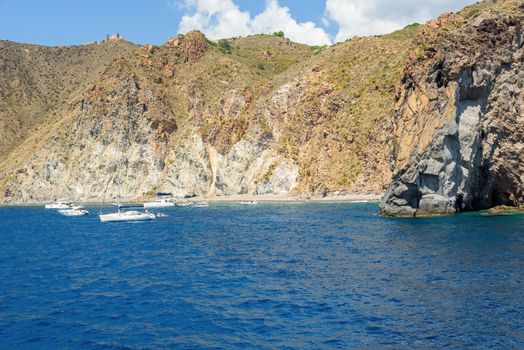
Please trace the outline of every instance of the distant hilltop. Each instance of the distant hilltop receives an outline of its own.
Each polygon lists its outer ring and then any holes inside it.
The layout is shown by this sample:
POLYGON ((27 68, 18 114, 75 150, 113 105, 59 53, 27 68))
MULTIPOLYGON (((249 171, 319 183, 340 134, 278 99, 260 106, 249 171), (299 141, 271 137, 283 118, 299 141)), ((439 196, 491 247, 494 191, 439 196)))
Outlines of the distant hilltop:
MULTIPOLYGON (((125 39, 118 33, 114 34, 106 34, 105 38, 103 40, 97 41, 91 41, 82 43, 82 45, 94 45, 103 43, 108 42, 114 42, 125 41, 125 39)), ((61 47, 66 47, 64 46, 58 46, 61 47)))
POLYGON ((117 41, 124 40, 124 38, 118 33, 114 34, 107 34, 104 40, 100 41, 102 42, 113 41, 117 41))

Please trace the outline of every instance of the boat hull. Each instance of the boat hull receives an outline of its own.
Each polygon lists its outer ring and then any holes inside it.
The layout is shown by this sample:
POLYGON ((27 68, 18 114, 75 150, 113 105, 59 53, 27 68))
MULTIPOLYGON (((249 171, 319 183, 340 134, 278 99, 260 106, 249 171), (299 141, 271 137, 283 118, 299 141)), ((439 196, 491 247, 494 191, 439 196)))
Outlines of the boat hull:
POLYGON ((147 203, 143 203, 143 207, 147 209, 152 208, 157 208, 174 207, 176 203, 172 202, 145 202, 147 203))
POLYGON ((120 222, 141 221, 147 221, 156 219, 155 215, 151 213, 129 212, 117 212, 119 213, 101 214, 99 216, 101 222, 120 222))
POLYGON ((209 204, 206 202, 202 203, 197 203, 193 204, 193 207, 198 207, 196 208, 203 207, 209 207, 209 204))
POLYGON ((90 213, 86 210, 82 209, 62 209, 57 211, 62 215, 67 216, 82 216, 87 215, 90 213))
POLYGON ((51 204, 47 204, 45 205, 45 209, 67 209, 71 208, 71 205, 63 203, 55 203, 51 204))

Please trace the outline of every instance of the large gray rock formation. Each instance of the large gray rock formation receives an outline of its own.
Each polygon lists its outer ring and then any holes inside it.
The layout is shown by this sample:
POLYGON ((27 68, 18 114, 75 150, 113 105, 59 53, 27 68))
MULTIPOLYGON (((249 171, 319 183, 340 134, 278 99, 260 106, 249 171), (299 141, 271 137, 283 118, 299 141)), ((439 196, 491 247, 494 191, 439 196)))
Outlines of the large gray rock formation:
MULTIPOLYGON (((486 11, 462 27, 447 34, 441 34, 436 37, 423 37, 426 52, 424 57, 415 59, 406 70, 395 119, 394 148, 394 177, 381 205, 381 212, 385 215, 398 216, 417 216, 445 214, 489 208, 498 205, 518 206, 524 204, 524 103, 523 99, 524 77, 524 52, 522 36, 522 25, 524 21, 524 6, 519 6, 509 13, 494 8, 486 11)), ((446 24, 455 23, 456 18, 450 17, 443 23, 436 23, 437 29, 446 28, 446 24)))

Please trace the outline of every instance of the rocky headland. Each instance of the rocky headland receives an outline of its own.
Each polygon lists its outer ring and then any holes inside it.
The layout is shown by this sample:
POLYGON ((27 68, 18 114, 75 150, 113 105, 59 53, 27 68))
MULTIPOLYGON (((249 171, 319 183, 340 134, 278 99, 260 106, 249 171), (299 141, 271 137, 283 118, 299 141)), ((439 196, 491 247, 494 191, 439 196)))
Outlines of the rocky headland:
POLYGON ((394 165, 392 182, 381 205, 382 214, 394 216, 427 216, 485 209, 502 205, 516 207, 524 205, 524 104, 523 95, 524 73, 524 51, 523 44, 524 4, 519 1, 487 1, 468 8, 457 14, 446 14, 428 24, 414 41, 419 50, 406 66, 398 96, 393 122, 392 159, 394 165))

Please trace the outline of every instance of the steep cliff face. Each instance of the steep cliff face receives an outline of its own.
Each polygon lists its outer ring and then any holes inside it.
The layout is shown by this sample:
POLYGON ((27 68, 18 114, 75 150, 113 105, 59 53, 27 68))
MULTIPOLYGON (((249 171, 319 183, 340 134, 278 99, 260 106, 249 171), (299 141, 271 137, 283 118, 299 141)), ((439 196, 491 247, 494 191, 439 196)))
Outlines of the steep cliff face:
MULTIPOLYGON (((43 117, 29 117, 31 127, 18 127, 17 122, 27 119, 16 107, 26 101, 21 98, 27 89, 4 82, 0 92, 0 121, 15 130, 24 130, 12 144, 0 139, 0 144, 10 151, 0 159, 0 199, 5 202, 40 201, 62 198, 77 200, 101 200, 119 196, 130 199, 152 196, 156 191, 170 191, 177 196, 287 193, 321 195, 347 193, 381 193, 389 183, 388 122, 396 86, 409 51, 409 43, 419 28, 414 26, 383 37, 357 38, 329 48, 311 48, 275 36, 259 35, 214 43, 207 40, 199 31, 169 39, 164 46, 147 45, 139 47, 120 41, 64 50, 78 66, 63 68, 74 77, 57 102, 48 104, 43 117), (76 60, 76 51, 84 53, 81 62, 76 60), (99 53, 112 51, 93 62, 99 53), (89 79, 82 80, 83 72, 88 72, 89 79)), ((12 77, 19 79, 26 72, 44 82, 48 79, 37 64, 34 72, 19 66, 12 57, 24 50, 26 46, 9 43, 12 53, 2 58, 12 77)), ((62 60, 53 48, 30 47, 37 53, 30 60, 48 62, 47 54, 62 60)), ((51 79, 52 92, 63 83, 58 65, 51 79)), ((37 99, 47 100, 47 91, 37 99)))
POLYGON ((467 8, 458 14, 447 14, 430 23, 416 41, 418 47, 405 71, 395 113, 393 143, 393 180, 380 207, 383 215, 418 216, 484 209, 498 205, 518 206, 524 204, 524 106, 522 90, 524 82, 524 51, 522 37, 522 26, 524 22, 524 5, 517 1, 489 1, 467 8))
POLYGON ((87 86, 117 57, 130 55, 136 48, 134 44, 121 40, 104 42, 98 45, 89 45, 65 47, 47 47, 35 45, 20 44, 7 41, 0 41, 0 155, 4 155, 10 152, 26 138, 31 135, 40 124, 52 121, 62 117, 64 105, 70 97, 72 93, 87 86))

